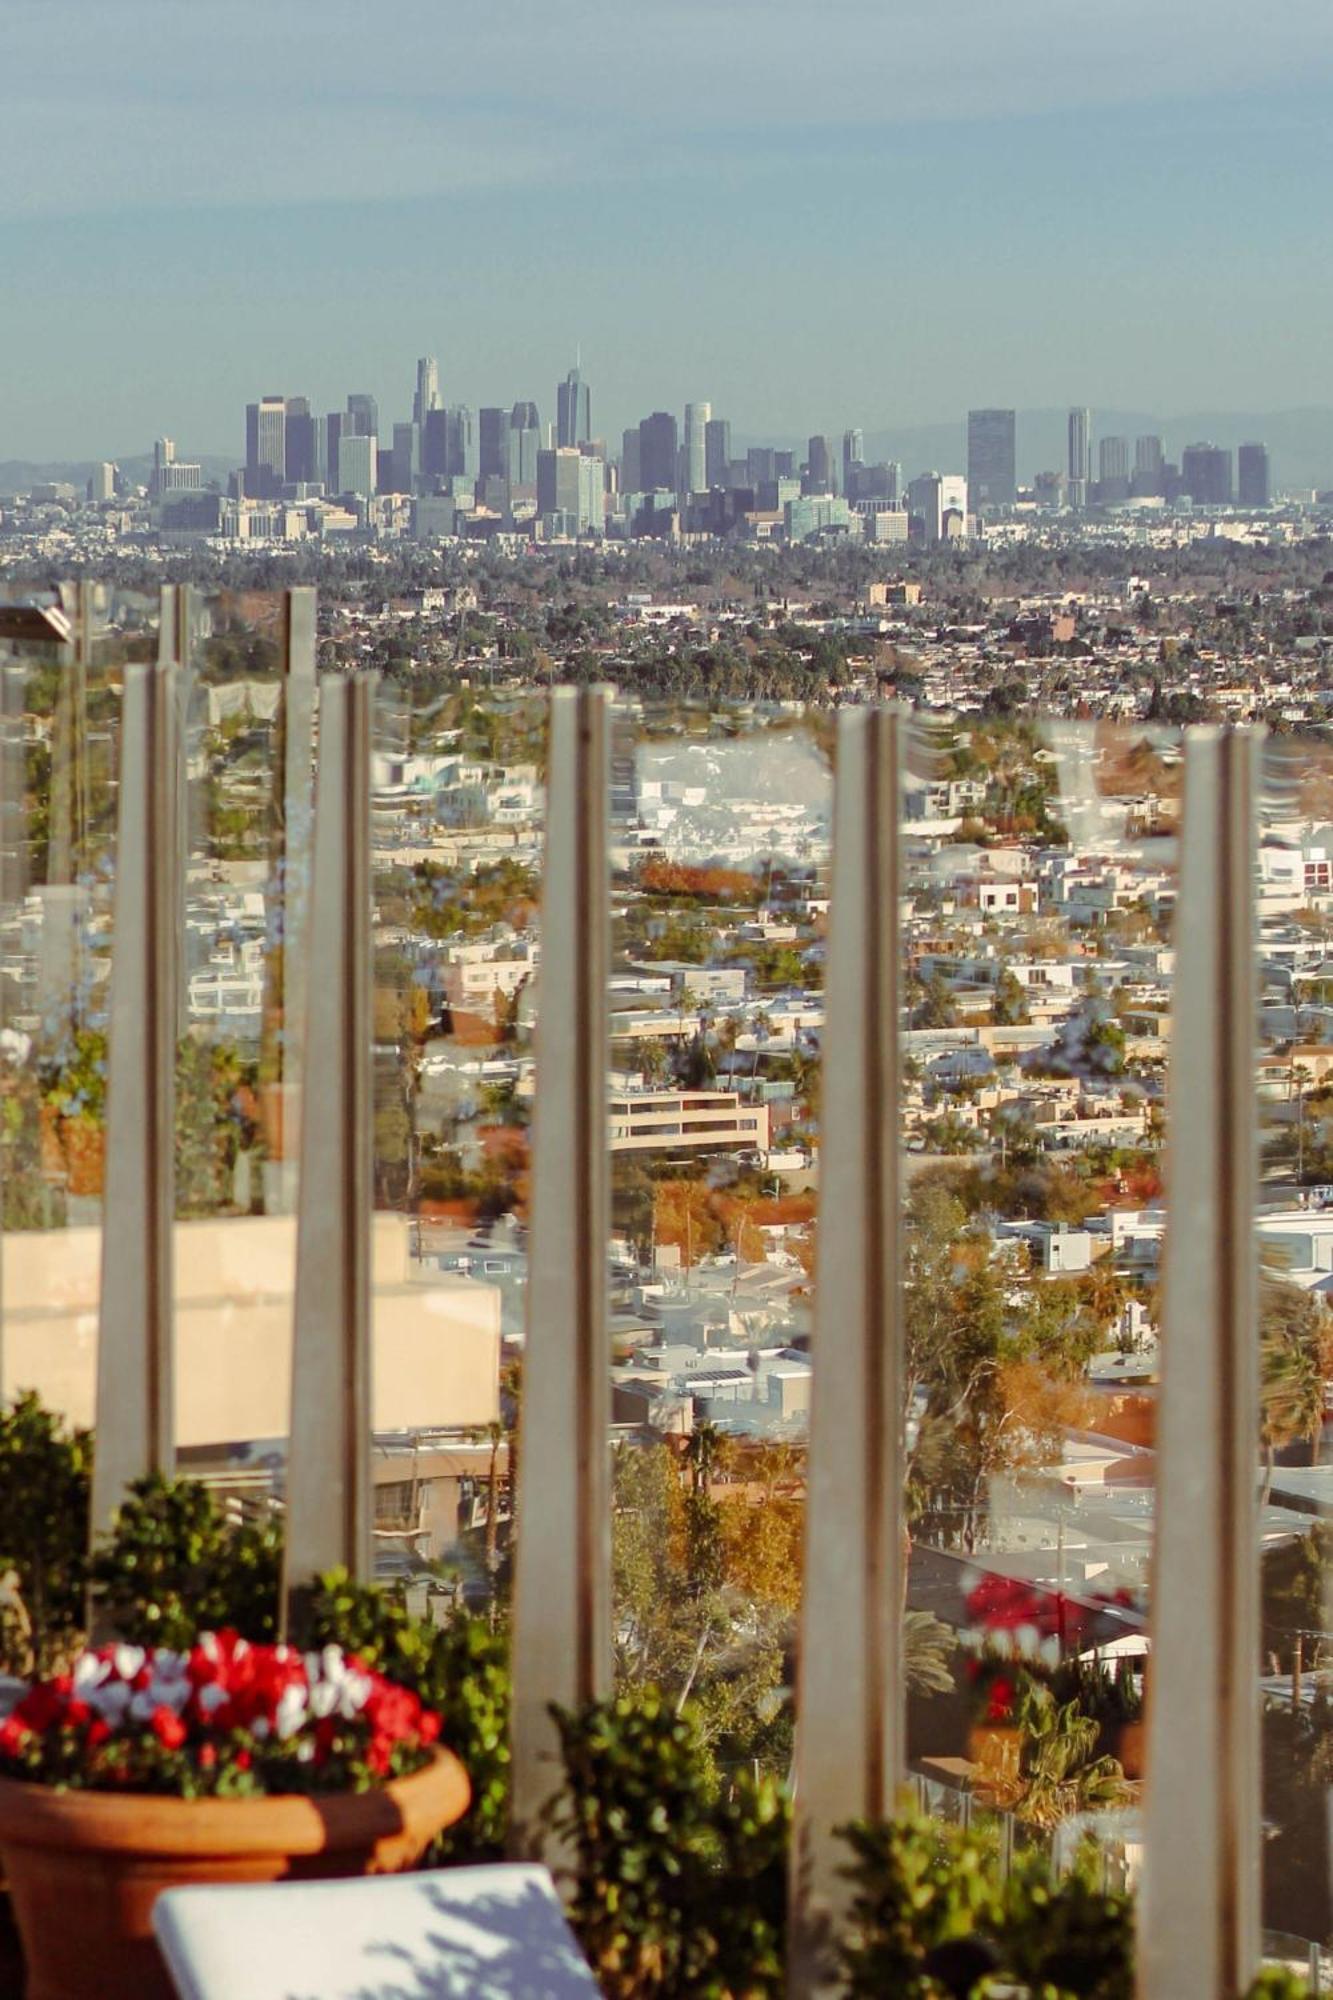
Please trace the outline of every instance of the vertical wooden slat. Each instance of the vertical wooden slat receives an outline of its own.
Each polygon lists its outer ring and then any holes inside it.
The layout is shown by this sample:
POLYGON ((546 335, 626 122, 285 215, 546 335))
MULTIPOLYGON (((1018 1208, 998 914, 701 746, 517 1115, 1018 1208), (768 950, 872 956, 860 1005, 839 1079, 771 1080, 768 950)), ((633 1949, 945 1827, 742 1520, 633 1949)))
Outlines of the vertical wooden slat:
POLYGON ((1140 1914, 1139 1989, 1142 2000, 1228 2000, 1248 1987, 1259 1957, 1259 1642, 1256 1510, 1258 1428, 1255 1071, 1257 1021, 1254 894, 1256 738, 1249 732, 1199 729, 1187 741, 1170 1080, 1162 1367, 1158 1399, 1156 1521, 1152 1589, 1144 1887, 1140 1914))
POLYGON ((171 666, 141 665, 126 668, 121 734, 110 1010, 102 1263, 96 1402, 96 1438, 91 1517, 94 1537, 107 1528, 130 1480, 155 1470, 170 1472, 174 1457, 173 1320, 174 1137, 177 939, 176 934, 176 672, 171 666))
POLYGON ((316 588, 308 586, 289 589, 285 594, 285 655, 283 696, 282 847, 282 937, 281 948, 284 1027, 281 1081, 293 1090, 300 1085, 301 1029, 306 1017, 309 962, 309 916, 314 753, 314 711, 317 653, 316 588))
POLYGON ((839 1872, 850 1858, 833 1829, 848 1820, 890 1811, 904 1770, 904 1707, 901 1640, 903 1481, 898 1087, 900 1006, 898 812, 901 721, 893 709, 845 711, 838 728, 820 1173, 819 1246, 797 1731, 789 1991, 803 1996, 839 1990, 832 1948, 850 1892, 839 1872))
POLYGON ((370 826, 369 784, 372 682, 331 676, 322 683, 311 915, 311 974, 305 1043, 306 1073, 317 1082, 306 1102, 302 1133, 287 1501, 285 1601, 289 1629, 300 1634, 304 1595, 316 1573, 341 1564, 363 1581, 371 1575, 371 1418, 370 1293, 372 1136, 371 1105, 370 826))
POLYGON ((530 1244, 513 1651, 513 1852, 539 1859, 548 1848, 540 1817, 559 1780, 558 1745, 548 1706, 577 1707, 606 1693, 610 1683, 610 1540, 608 1474, 609 1361, 606 1291, 609 1202, 607 1107, 608 874, 607 859, 608 698, 604 690, 560 689, 551 698, 530 1244))

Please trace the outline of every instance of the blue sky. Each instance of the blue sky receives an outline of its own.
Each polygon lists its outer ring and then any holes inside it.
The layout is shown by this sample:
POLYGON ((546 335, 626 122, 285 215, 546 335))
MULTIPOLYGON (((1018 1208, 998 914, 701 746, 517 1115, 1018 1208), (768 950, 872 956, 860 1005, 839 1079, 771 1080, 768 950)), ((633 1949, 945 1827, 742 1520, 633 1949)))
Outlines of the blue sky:
POLYGON ((746 434, 951 419, 972 403, 1265 410, 1329 402, 1333 267, 1326 249, 1333 149, 1333 5, 1323 0, 991 0, 457 0, 226 0, 5 0, 0 15, 0 270, 0 458, 128 454, 165 429, 185 451, 240 451, 243 402, 261 392, 307 393, 322 410, 362 387, 379 395, 383 421, 406 415, 416 354, 438 354, 445 397, 477 404, 533 396, 553 416, 554 383, 580 341, 598 429, 610 435, 648 409, 706 396, 746 434))

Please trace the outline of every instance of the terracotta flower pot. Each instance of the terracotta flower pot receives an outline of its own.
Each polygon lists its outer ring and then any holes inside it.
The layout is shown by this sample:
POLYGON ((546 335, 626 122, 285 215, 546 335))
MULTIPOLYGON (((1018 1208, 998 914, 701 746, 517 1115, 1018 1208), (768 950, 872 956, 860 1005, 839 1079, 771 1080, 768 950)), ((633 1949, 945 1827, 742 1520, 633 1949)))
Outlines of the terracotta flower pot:
POLYGON ((75 1196, 97 1196, 104 1192, 105 1150, 106 1139, 104 1127, 79 1118, 61 1120, 61 1133, 68 1173, 68 1192, 75 1196))
POLYGON ((403 1870, 418 1859, 435 1834, 461 1817, 471 1798, 466 1772, 451 1752, 438 1749, 428 1767, 367 1793, 237 1799, 182 1799, 139 1794, 59 1790, 0 1779, 0 1855, 25 1953, 28 1975, 27 2000, 175 2000, 151 1931, 151 1911, 159 1892, 185 1884, 271 1881, 291 1877, 337 1877, 403 1870))
POLYGON ((1140 1779, 1144 1775, 1145 1763, 1145 1728, 1141 1719, 1122 1722, 1115 1753, 1127 1779, 1140 1779))

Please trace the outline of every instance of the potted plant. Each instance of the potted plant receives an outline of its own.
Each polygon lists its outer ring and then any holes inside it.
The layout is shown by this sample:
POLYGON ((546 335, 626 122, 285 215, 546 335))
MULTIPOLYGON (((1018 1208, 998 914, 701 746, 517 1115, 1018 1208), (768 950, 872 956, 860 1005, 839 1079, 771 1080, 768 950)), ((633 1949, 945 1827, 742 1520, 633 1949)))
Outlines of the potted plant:
POLYGON ((36 2000, 169 2000, 172 1991, 150 1931, 152 1904, 163 1889, 184 1882, 268 1881, 293 1876, 356 1875, 406 1867, 468 1806, 469 1786, 462 1765, 438 1743, 441 1718, 413 1693, 334 1645, 306 1655, 285 1644, 254 1644, 226 1631, 203 1635, 186 1651, 114 1643, 80 1653, 69 1670, 34 1682, 0 1727, 0 1852, 36 2000))

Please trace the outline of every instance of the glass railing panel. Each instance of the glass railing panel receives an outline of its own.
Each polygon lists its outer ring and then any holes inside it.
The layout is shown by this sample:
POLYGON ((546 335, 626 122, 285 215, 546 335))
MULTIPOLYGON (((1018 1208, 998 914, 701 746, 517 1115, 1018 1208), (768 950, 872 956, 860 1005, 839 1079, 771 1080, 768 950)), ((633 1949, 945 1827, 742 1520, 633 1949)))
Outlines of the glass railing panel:
POLYGON ((828 719, 795 703, 693 699, 617 703, 612 776, 612 923, 610 1128, 616 1670, 621 1687, 661 1686, 672 1701, 691 1699, 712 1752, 724 1767, 763 1767, 785 1776, 791 1759, 793 1646, 800 1601, 813 1316, 824 963, 832 793, 828 719))
POLYGON ((1264 1841, 1263 1918, 1270 1930, 1287 1934, 1280 1957, 1300 1960, 1303 1940, 1327 1938, 1333 1926, 1330 1790, 1333 1785, 1333 1236, 1333 756, 1323 739, 1304 733, 1274 733, 1263 747, 1257 888, 1259 1025, 1256 1066, 1260 1160, 1258 1235, 1260 1273, 1258 1490, 1264 1841))
POLYGON ((441 691, 426 674, 381 682, 372 781, 374 1029, 374 1181, 379 1359, 376 1430, 377 1562, 382 1572, 407 1574, 433 1595, 442 1590, 503 1615, 510 1589, 512 1500, 526 1315, 531 1123, 535 1091, 533 1034, 539 992, 546 707, 544 697, 483 688, 441 691))
POLYGON ((903 819, 905 1291, 907 1506, 911 1546, 906 1611, 910 1762, 917 1773, 1009 1818, 1021 1839, 1091 1831, 1118 1868, 1137 1855, 1136 1803, 1152 1526, 1166 1067, 1171 1037, 1172 942, 1182 762, 1180 734, 1134 723, 1084 723, 998 711, 915 719, 903 819), (1047 1783, 1051 1750, 1068 1753, 1065 1782, 1047 1783))

